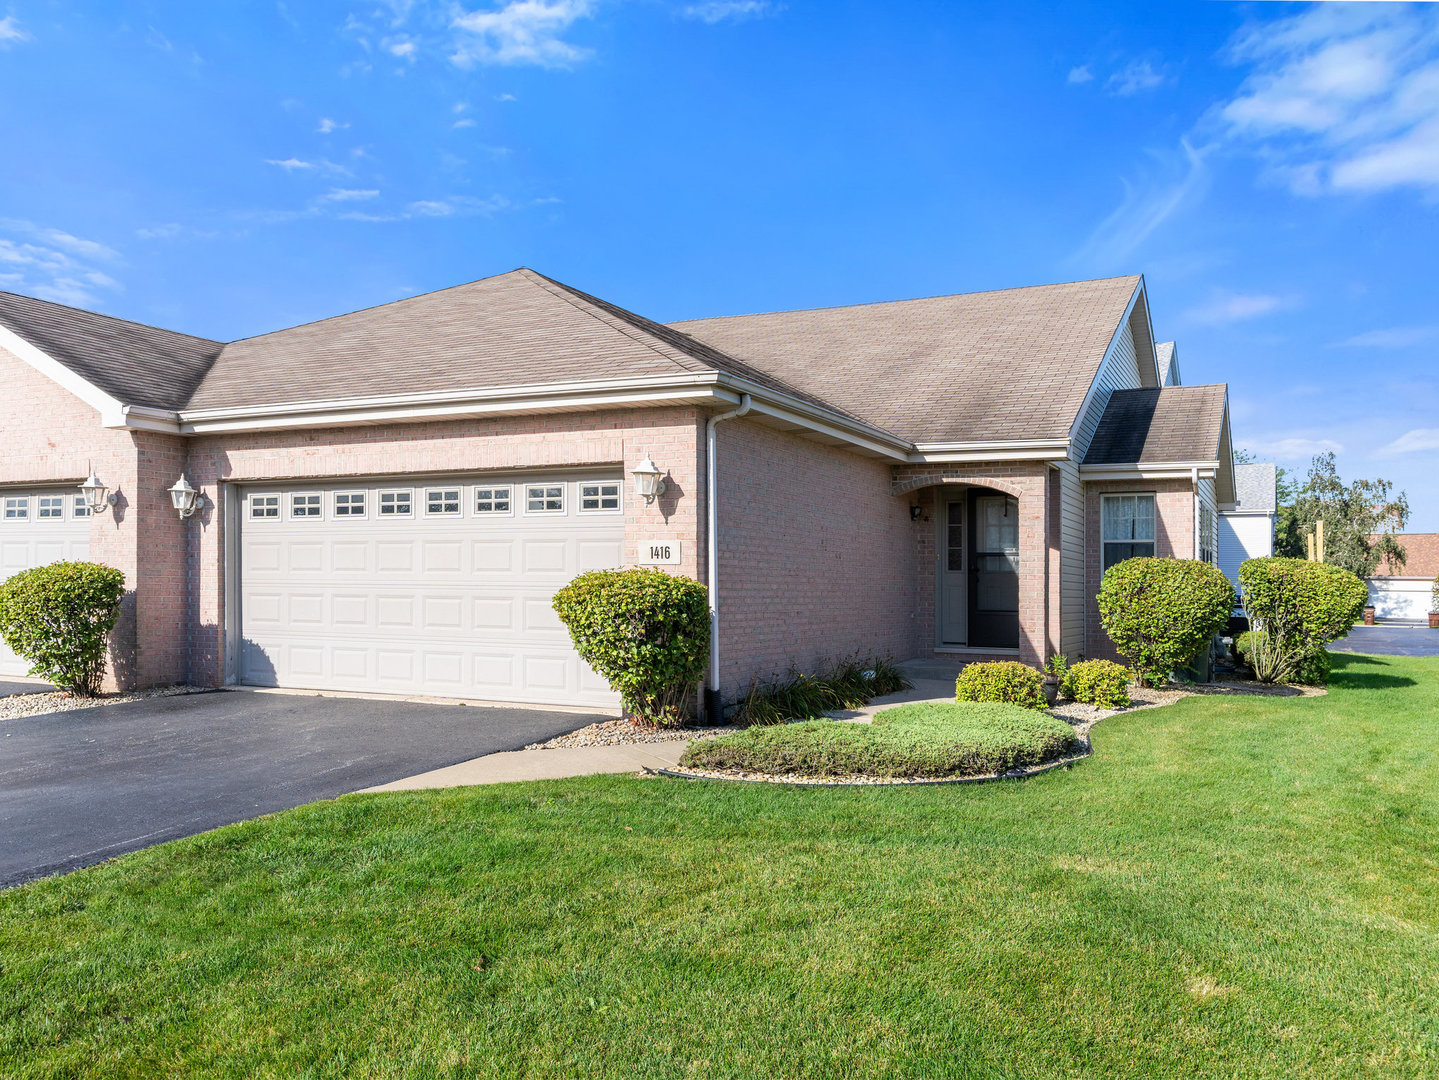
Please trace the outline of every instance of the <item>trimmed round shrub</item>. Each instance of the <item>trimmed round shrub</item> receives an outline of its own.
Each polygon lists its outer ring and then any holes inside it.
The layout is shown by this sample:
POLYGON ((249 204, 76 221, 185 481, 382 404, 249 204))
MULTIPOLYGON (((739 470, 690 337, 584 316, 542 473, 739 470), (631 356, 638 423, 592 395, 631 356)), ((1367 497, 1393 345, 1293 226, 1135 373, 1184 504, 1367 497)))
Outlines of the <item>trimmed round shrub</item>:
POLYGON ((1112 709, 1128 708, 1132 703, 1126 688, 1134 677, 1128 669, 1112 661, 1100 659, 1078 663, 1069 667, 1061 685, 1061 693, 1074 701, 1112 709))
POLYGON ((122 571, 90 562, 59 562, 17 573, 0 585, 0 636, 10 649, 31 664, 30 673, 84 698, 98 696, 105 672, 108 638, 118 618, 125 587, 122 571))
POLYGON ((1043 679, 1042 672, 1016 661, 970 663, 960 673, 956 682, 956 702, 984 702, 1012 704, 1031 709, 1044 709, 1048 707, 1042 688, 1043 679))
POLYGON ((1121 655, 1129 660, 1142 686, 1162 680, 1191 661, 1226 624, 1234 605, 1234 592, 1226 576, 1216 567, 1200 560, 1142 557, 1119 562, 1106 571, 1097 597, 1102 626, 1121 655))
POLYGON ((818 720, 767 727, 752 727, 731 735, 695 741, 684 753, 680 765, 720 770, 740 770, 775 775, 909 777, 940 778, 998 773, 1051 760, 1071 750, 1077 740, 1073 729, 1061 720, 1016 706, 990 703, 925 703, 898 706, 878 713, 871 724, 818 720))
POLYGON ((689 717, 697 684, 707 665, 710 629, 706 587, 695 581, 647 568, 587 572, 577 577, 554 596, 553 608, 567 628, 580 656, 620 694, 625 710, 638 721, 654 724, 679 724, 689 717))
POLYGON ((1301 681, 1321 684, 1327 680, 1329 665, 1323 646, 1348 634, 1368 603, 1368 588, 1364 581, 1350 571, 1335 566, 1297 558, 1274 557, 1245 560, 1239 570, 1241 600, 1252 629, 1241 651, 1261 682, 1301 681))

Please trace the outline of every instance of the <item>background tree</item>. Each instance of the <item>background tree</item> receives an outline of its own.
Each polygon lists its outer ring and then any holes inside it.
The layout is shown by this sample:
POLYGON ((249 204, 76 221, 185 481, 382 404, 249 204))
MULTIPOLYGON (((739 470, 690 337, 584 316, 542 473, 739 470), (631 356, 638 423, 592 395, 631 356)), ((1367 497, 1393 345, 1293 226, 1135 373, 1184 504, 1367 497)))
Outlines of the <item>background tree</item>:
POLYGON ((1306 481, 1296 484, 1281 475, 1275 542, 1275 555, 1305 558, 1305 538, 1319 519, 1324 522, 1325 539, 1324 562, 1350 571, 1362 578, 1370 576, 1383 559, 1396 571, 1405 565, 1405 550, 1395 537, 1406 526, 1410 508, 1402 491, 1395 493, 1391 483, 1382 479, 1356 480, 1346 485, 1338 474, 1334 454, 1329 452, 1313 457, 1306 481))

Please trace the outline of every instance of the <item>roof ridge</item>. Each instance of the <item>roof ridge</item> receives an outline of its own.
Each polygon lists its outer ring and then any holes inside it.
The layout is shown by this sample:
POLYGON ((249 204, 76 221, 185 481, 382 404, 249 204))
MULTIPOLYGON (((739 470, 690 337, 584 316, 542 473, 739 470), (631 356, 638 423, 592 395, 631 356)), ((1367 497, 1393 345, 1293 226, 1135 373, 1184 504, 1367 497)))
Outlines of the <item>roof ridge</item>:
POLYGON ((1137 286, 1143 274, 1132 274, 1031 285, 953 293, 933 294, 889 300, 863 302, 854 304, 823 305, 814 307, 730 314, 679 319, 666 325, 673 327, 679 323, 708 322, 723 320, 850 310, 890 306, 964 297, 970 297, 1064 287, 1063 286, 1126 280, 1134 280, 1137 286))
POLYGON ((30 303, 37 303, 90 317, 142 328, 206 343, 224 346, 226 342, 131 319, 92 310, 7 290, 0 290, 0 297, 9 297, 30 303))

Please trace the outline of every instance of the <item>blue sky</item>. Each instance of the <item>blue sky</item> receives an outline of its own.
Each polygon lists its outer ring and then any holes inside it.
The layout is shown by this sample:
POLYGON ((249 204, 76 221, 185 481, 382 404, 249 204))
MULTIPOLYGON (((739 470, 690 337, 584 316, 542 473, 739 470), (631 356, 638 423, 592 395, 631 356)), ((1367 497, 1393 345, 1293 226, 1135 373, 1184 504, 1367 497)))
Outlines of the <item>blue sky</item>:
POLYGON ((0 174, 0 287, 222 339, 257 333, 528 265, 659 320, 928 295, 1136 272, 1146 273, 1159 337, 1178 339, 1185 381, 1230 383, 1236 443, 1293 468, 1333 447, 1344 475, 1384 475, 1408 490, 1415 532, 1439 525, 1439 4, 866 3, 747 0, 460 0, 456 2, 106 3, 0 0, 0 107, 7 150, 0 174))

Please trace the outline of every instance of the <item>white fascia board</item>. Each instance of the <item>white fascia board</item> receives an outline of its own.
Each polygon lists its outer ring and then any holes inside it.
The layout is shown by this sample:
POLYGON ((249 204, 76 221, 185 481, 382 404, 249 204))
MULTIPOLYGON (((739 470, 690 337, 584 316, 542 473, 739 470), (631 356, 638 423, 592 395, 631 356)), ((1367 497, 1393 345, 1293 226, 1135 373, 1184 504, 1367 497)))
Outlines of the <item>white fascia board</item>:
POLYGON ((1197 475, 1201 478, 1215 478, 1219 468, 1219 461, 1195 462, 1080 465, 1081 479, 1087 481, 1144 479, 1193 479, 1197 475))
POLYGON ((737 376, 721 375, 720 381, 724 388, 738 395, 750 395, 752 412, 770 416, 901 462, 909 460, 914 445, 883 430, 737 376))
POLYGON ((124 427, 123 416, 124 404, 10 329, 0 326, 0 345, 52 381, 99 412, 105 427, 124 427))
POLYGON ((943 463, 988 462, 1007 460, 1032 460, 1055 461, 1068 459, 1070 442, 1066 438, 1043 440, 1004 440, 916 444, 908 460, 913 463, 943 463))
POLYGON ((1083 419, 1087 415, 1095 397, 1099 391, 1099 378, 1106 364, 1116 347, 1129 321, 1135 305, 1143 292, 1144 285, 1142 277, 1135 289, 1095 371, 1093 378, 1081 405, 1072 422, 1069 431, 1069 439, 1073 440, 1083 419))

